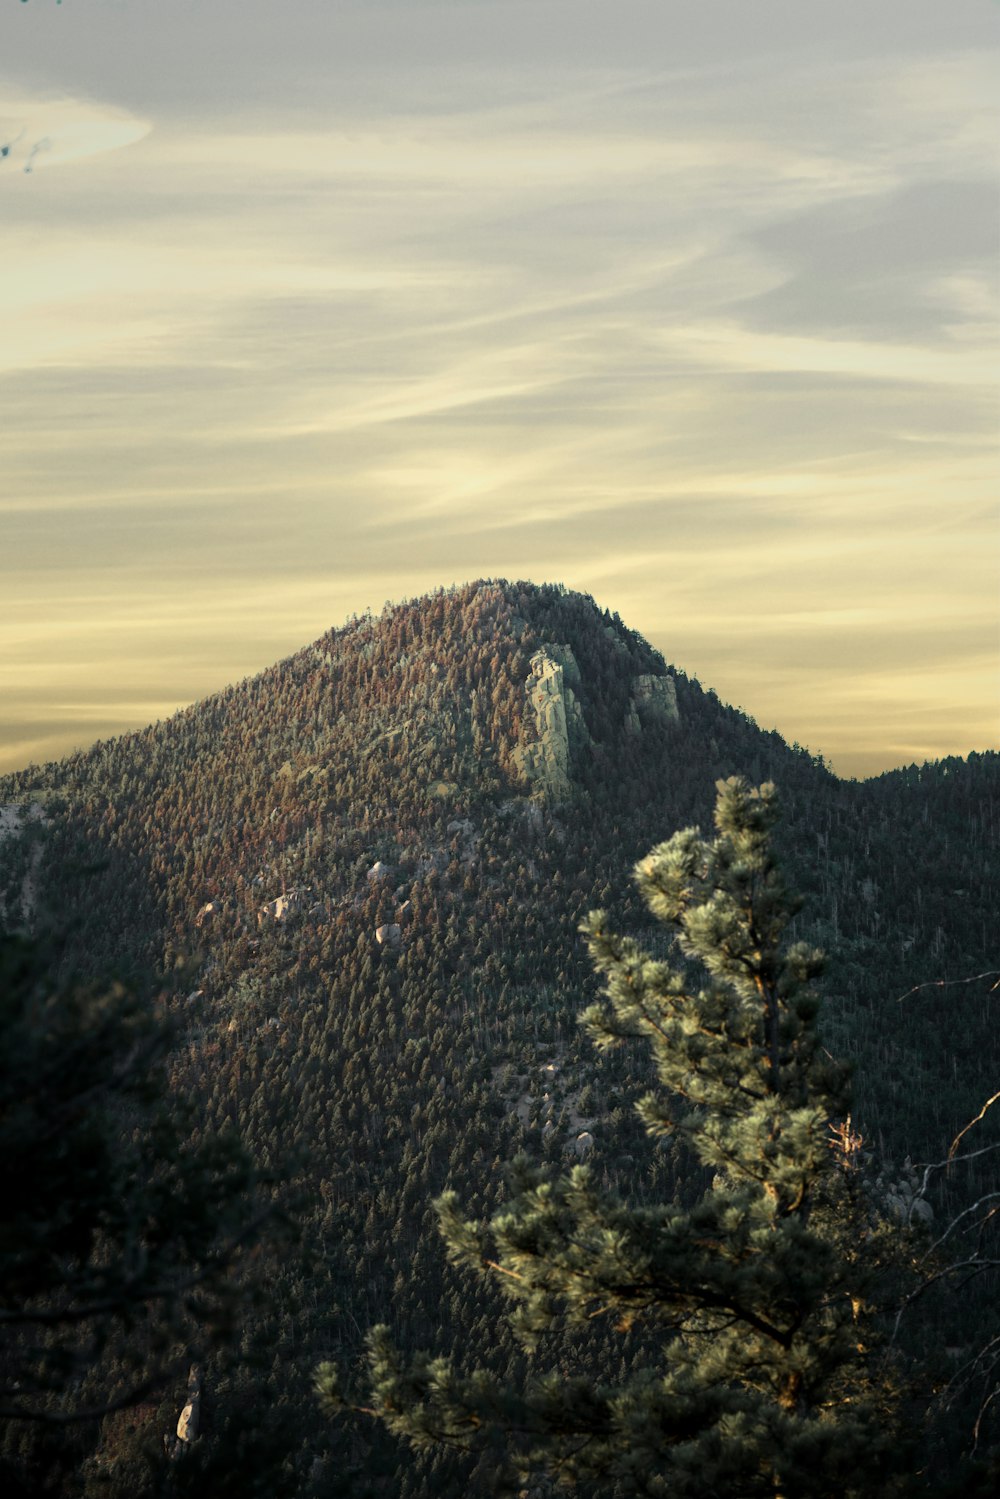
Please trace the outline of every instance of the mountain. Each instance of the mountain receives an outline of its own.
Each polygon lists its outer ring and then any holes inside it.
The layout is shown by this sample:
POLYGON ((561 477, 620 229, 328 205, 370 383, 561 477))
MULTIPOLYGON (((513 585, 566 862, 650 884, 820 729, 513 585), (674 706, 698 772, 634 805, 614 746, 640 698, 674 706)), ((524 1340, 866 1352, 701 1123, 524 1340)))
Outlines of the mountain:
MULTIPOLYGON (((318 1357, 352 1358, 373 1322, 388 1322, 404 1346, 467 1351, 512 1367, 523 1357, 496 1327, 496 1305, 446 1265, 427 1205, 448 1184, 474 1212, 487 1212, 503 1194, 501 1164, 523 1147, 558 1164, 584 1150, 606 1179, 638 1195, 692 1191, 688 1163, 647 1147, 630 1108, 643 1062, 630 1052, 597 1061, 574 1024, 595 986, 575 929, 586 910, 603 905, 621 929, 645 932, 648 918, 627 881, 632 862, 679 827, 709 819, 717 779, 733 774, 777 782, 786 811, 781 839, 791 882, 805 894, 800 930, 831 952, 825 1027, 829 1049, 856 1061, 854 1121, 888 1180, 905 1157, 936 1159, 996 1087, 997 1050, 988 981, 960 983, 995 967, 1000 757, 985 753, 845 784, 815 758, 726 705, 590 599, 557 586, 485 581, 353 619, 269 670, 145 730, 0 780, 0 803, 25 831, 0 843, 0 894, 9 922, 30 902, 34 927, 59 926, 65 970, 160 973, 185 1039, 172 1060, 173 1086, 196 1099, 206 1127, 234 1123, 262 1163, 283 1169, 301 1205, 302 1252, 273 1265, 271 1300, 245 1338, 266 1360, 206 1378, 206 1429, 267 1432, 290 1494, 331 1493, 331 1472, 348 1473, 346 1492, 457 1494, 470 1482, 458 1466, 403 1454, 378 1432, 326 1430, 310 1400, 309 1377, 318 1357)), ((939 1212, 989 1179, 977 1173, 941 1189, 939 1212)), ((118 1431, 89 1439, 121 1461, 131 1438, 118 1431)), ((184 1391, 171 1391, 153 1424, 175 1421, 184 1391)), ((579 1356, 609 1357, 597 1333, 579 1356)))

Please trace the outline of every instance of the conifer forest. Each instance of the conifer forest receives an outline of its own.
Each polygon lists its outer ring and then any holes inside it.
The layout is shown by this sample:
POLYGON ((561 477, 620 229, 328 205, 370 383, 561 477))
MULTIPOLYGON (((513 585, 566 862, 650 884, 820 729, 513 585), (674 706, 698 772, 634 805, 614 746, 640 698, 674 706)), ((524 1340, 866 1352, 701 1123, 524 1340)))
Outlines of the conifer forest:
POLYGON ((994 1495, 1000 1483, 1000 1049, 999 1044, 1000 756, 975 753, 852 782, 731 707, 588 597, 551 585, 483 580, 352 619, 268 670, 148 728, 0 779, 0 1134, 4 1208, 0 1238, 0 1493, 114 1499, 431 1499, 568 1493, 591 1499, 994 1495))

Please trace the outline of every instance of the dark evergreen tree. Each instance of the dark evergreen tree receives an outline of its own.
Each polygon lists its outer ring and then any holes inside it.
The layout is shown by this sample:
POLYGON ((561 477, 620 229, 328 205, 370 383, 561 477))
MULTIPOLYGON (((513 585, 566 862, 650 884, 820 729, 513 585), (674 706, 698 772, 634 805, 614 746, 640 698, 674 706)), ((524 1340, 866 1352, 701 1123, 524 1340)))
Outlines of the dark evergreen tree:
MULTIPOLYGON (((653 956, 633 939, 613 934, 602 911, 584 923, 594 964, 606 980, 606 998, 583 1013, 582 1023, 601 1049, 641 1037, 651 1050, 659 1085, 636 1106, 649 1136, 683 1142, 714 1180, 695 1205, 626 1206, 585 1164, 554 1180, 520 1158, 512 1171, 513 1198, 484 1226, 463 1219, 453 1193, 437 1201, 449 1256, 497 1282, 515 1303, 513 1322, 527 1349, 547 1351, 553 1334, 609 1318, 629 1339, 629 1364, 615 1385, 559 1368, 516 1389, 482 1370, 466 1375, 445 1359, 403 1359, 382 1327, 370 1336, 371 1411, 418 1447, 442 1443, 482 1450, 505 1432, 513 1480, 543 1471, 570 1485, 599 1479, 601 1493, 684 1496, 839 1496, 890 1492, 887 1415, 866 1350, 865 1306, 869 1273, 863 1248, 871 1228, 842 1149, 848 1102, 846 1069, 831 1059, 818 1038, 815 981, 823 965, 821 952, 786 937, 798 904, 784 886, 771 844, 778 803, 770 783, 756 790, 735 776, 719 786, 713 841, 688 828, 657 848, 636 867, 636 881, 652 913, 677 939, 667 958, 653 956)), ((320 1368, 316 1385, 328 1408, 342 1404, 334 1369, 320 1368)))
POLYGON ((191 1360, 228 1338, 244 1315, 252 1287, 244 1263, 267 1220, 276 1221, 250 1157, 232 1134, 192 1136, 194 1116, 167 1093, 163 1067, 174 1042, 174 1031, 142 995, 118 984, 53 983, 53 961, 40 944, 0 933, 0 1197, 4 1206, 0 1247, 0 1427, 19 1420, 59 1425, 96 1418, 146 1398, 191 1360))

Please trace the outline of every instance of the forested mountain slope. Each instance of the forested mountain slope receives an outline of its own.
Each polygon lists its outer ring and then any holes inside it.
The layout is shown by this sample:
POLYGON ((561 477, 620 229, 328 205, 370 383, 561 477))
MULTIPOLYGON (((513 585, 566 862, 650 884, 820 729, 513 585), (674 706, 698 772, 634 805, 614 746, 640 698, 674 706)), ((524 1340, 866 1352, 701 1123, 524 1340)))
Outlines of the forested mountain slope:
MULTIPOLYGON (((161 971, 185 1038, 171 1065, 176 1088, 197 1097, 206 1128, 231 1120, 263 1164, 282 1167, 301 1204, 302 1250, 273 1266, 271 1303, 243 1339, 267 1357, 207 1380, 206 1433, 262 1432, 279 1467, 260 1466, 262 1493, 333 1494, 333 1471, 347 1471, 344 1492, 459 1494, 469 1480, 436 1459, 417 1464, 380 1434, 326 1429, 308 1393, 317 1358, 350 1356, 373 1321, 389 1322, 402 1345, 477 1350, 504 1365, 522 1357, 497 1337, 492 1305, 445 1264, 427 1204, 448 1184, 475 1210, 489 1211, 502 1191, 501 1163, 522 1146, 559 1162, 585 1150, 607 1178, 640 1195, 684 1190, 685 1165, 665 1150, 651 1158, 629 1107, 641 1060, 629 1054, 598 1063, 578 1035, 575 1018, 594 988, 575 928, 588 908, 605 905, 625 930, 648 923, 627 882, 632 862, 679 827, 708 820, 717 779, 736 773, 777 783, 785 805, 784 854, 806 901, 799 925, 832 954, 826 1023, 830 1050, 856 1059, 855 1120, 879 1162, 943 1155, 952 1137, 997 1087, 997 1050, 989 982, 906 992, 931 980, 960 980, 994 969, 1000 763, 992 754, 897 772, 863 784, 839 782, 818 760, 723 704, 589 599, 557 587, 484 581, 353 620, 271 669, 146 730, 0 781, 0 804, 40 803, 45 819, 23 822, 34 845, 0 844, 0 893, 13 920, 31 867, 38 928, 48 921, 70 932, 63 963, 93 972, 161 971)), ((121 1428, 73 1437, 71 1461, 93 1449, 116 1457, 101 1492, 140 1492, 121 1428)), ((152 1425, 175 1422, 181 1392, 171 1390, 152 1425)), ((597 1332, 580 1358, 606 1356, 597 1332)))

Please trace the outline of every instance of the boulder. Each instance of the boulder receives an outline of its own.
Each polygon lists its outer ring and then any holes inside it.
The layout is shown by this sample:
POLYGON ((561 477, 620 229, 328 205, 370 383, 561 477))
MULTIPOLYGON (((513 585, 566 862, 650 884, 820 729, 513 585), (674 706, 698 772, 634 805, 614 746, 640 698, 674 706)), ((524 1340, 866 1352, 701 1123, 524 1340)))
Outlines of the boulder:
POLYGON ((194 1441, 198 1434, 200 1414, 200 1399, 194 1398, 186 1403, 178 1420, 176 1436, 180 1442, 189 1443, 194 1441))
POLYGON ((175 1458, 183 1451, 183 1445, 192 1443, 198 1438, 200 1423, 200 1408, 202 1395, 203 1377, 201 1366, 193 1363, 189 1371, 186 1401, 177 1423, 176 1432, 176 1441, 173 1448, 173 1454, 175 1458))
POLYGON ((258 914, 258 925, 262 926, 272 923, 281 923, 303 910, 308 904, 309 892, 300 890, 292 890, 263 905, 258 914))
POLYGON ((934 1215, 932 1206, 922 1197, 909 1195, 905 1188, 888 1194, 886 1201, 890 1215, 899 1224, 910 1225, 916 1222, 927 1224, 933 1221, 934 1215))
POLYGON ((923 1182, 919 1171, 907 1155, 896 1181, 891 1180, 896 1174, 889 1162, 884 1173, 875 1182, 876 1191, 884 1193, 885 1206, 891 1218, 902 1225, 929 1224, 934 1218, 933 1208, 923 1195, 923 1182))
POLYGON ((375 936, 379 944, 388 948, 395 948, 400 945, 402 938, 402 931, 399 923, 387 923, 376 927, 375 936))

